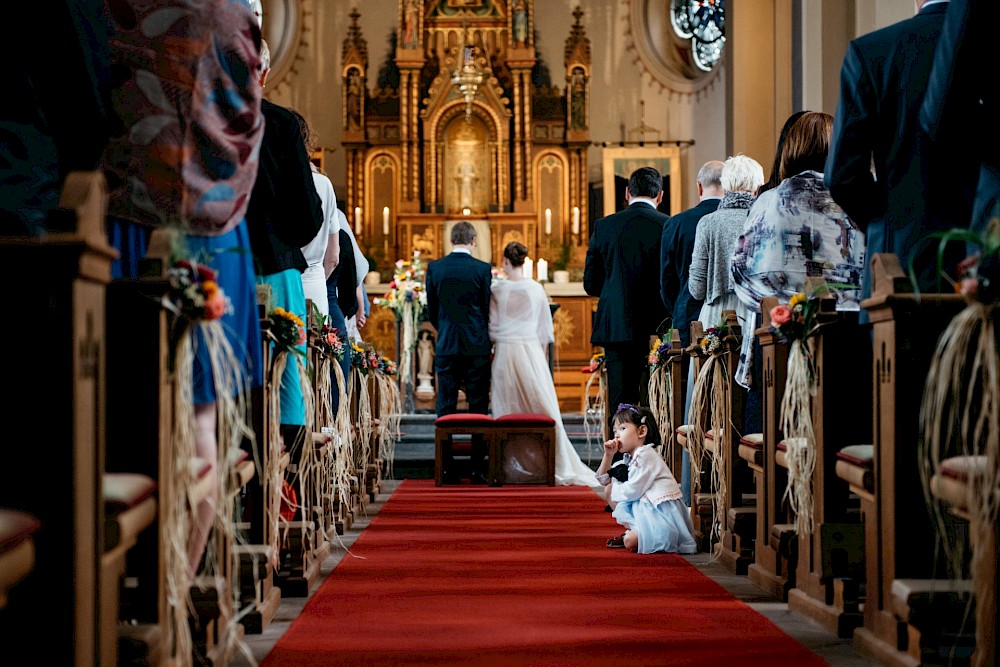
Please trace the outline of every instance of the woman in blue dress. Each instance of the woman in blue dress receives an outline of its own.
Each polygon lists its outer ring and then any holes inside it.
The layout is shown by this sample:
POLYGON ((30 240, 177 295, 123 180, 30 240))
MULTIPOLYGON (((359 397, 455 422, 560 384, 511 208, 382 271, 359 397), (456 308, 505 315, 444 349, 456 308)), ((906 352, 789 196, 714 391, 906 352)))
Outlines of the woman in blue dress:
POLYGON ((663 459, 654 447, 660 443, 660 433, 652 412, 647 408, 621 403, 613 417, 614 438, 605 442, 603 458, 596 474, 598 482, 610 488, 609 503, 613 509, 613 517, 626 529, 623 534, 607 541, 608 548, 625 548, 632 552, 645 553, 667 552, 689 554, 697 553, 690 510, 683 501, 680 487, 663 459), (625 456, 612 466, 613 455, 621 451, 625 456))

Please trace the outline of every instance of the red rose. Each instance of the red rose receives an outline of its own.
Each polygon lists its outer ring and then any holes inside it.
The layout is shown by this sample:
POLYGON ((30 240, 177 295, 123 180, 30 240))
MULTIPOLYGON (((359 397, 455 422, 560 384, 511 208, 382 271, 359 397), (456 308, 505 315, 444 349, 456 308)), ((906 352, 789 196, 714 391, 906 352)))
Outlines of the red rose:
POLYGON ((205 315, 207 319, 212 320, 219 319, 225 314, 226 306, 226 302, 224 297, 220 293, 216 293, 216 295, 205 302, 205 315))
POLYGON ((779 327, 789 322, 792 317, 792 310, 786 305, 779 305, 771 309, 770 314, 770 318, 773 325, 779 327))

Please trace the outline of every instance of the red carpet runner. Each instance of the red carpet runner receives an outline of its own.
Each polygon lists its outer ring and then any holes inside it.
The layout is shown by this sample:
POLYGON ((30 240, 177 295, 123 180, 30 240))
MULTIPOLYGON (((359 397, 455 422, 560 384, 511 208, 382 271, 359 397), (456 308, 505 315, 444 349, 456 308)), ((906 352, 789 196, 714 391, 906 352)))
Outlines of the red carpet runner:
POLYGON ((340 665, 693 665, 821 665, 825 663, 678 556, 666 554, 638 555, 606 548, 605 540, 621 532, 594 492, 583 487, 435 487, 432 481, 404 481, 350 550, 358 559, 347 555, 321 585, 261 667, 340 665))

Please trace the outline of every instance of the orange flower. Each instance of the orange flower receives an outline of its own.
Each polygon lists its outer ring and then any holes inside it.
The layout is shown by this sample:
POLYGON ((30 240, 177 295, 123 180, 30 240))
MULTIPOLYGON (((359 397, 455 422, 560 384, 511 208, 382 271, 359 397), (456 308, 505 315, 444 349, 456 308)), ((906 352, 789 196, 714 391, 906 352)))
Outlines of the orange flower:
POLYGON ((770 316, 772 324, 779 327, 789 322, 792 317, 792 310, 786 305, 778 305, 771 309, 770 316))

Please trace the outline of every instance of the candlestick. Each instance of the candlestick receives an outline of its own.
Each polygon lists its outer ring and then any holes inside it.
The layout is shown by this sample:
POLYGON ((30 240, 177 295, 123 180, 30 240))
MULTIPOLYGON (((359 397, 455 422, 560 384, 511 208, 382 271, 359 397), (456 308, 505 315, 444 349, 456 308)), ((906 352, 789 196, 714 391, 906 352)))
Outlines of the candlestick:
POLYGON ((572 214, 572 226, 571 230, 573 235, 579 235, 580 231, 580 211, 579 207, 574 206, 572 214))
POLYGON ((388 237, 390 228, 389 224, 389 220, 390 210, 388 206, 383 207, 383 235, 388 237))
POLYGON ((551 235, 552 231, 552 216, 551 209, 547 208, 545 211, 545 235, 551 235))
POLYGON ((548 280, 548 274, 547 269, 548 265, 544 258, 539 258, 537 265, 537 279, 540 283, 548 280))
POLYGON ((530 257, 525 259, 523 267, 524 277, 531 279, 533 276, 533 261, 530 257))
POLYGON ((362 226, 361 209, 360 207, 355 207, 354 212, 355 233, 356 237, 361 235, 362 226))

